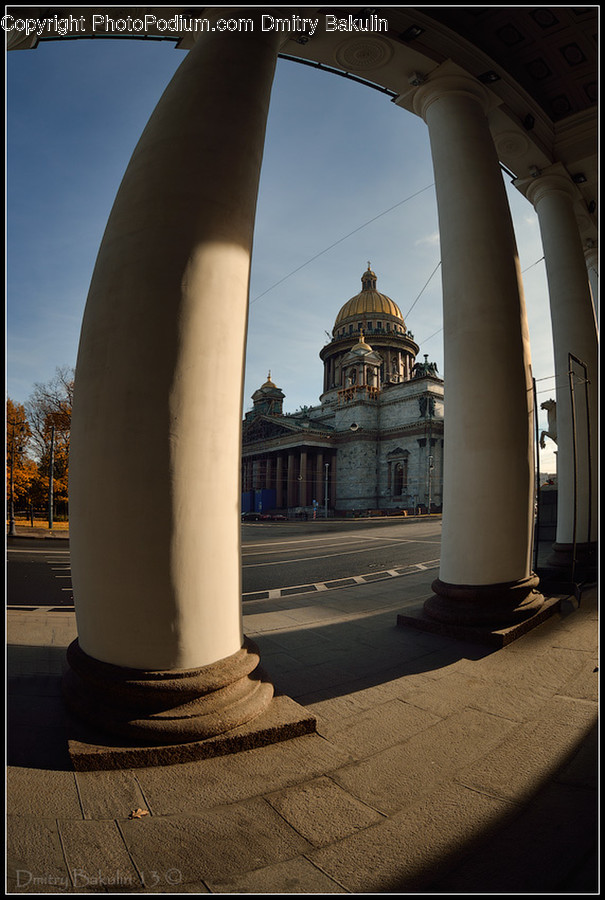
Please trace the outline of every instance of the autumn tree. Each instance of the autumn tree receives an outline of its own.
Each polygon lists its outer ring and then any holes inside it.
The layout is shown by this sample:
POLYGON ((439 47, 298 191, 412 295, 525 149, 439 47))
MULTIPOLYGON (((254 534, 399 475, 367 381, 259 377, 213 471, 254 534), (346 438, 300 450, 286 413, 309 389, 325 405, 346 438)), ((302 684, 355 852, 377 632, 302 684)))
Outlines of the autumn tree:
POLYGON ((28 496, 37 473, 37 467, 34 461, 29 457, 28 452, 31 433, 24 406, 8 398, 6 404, 6 430, 7 502, 11 510, 11 501, 15 504, 25 500, 28 496))
POLYGON ((68 495, 68 481, 69 449, 74 380, 73 368, 63 367, 57 369, 54 377, 48 383, 35 383, 33 391, 26 405, 26 410, 31 432, 31 442, 38 466, 37 478, 32 486, 32 491, 36 505, 48 502, 50 474, 51 452, 53 459, 53 492, 55 501, 67 503, 68 495))

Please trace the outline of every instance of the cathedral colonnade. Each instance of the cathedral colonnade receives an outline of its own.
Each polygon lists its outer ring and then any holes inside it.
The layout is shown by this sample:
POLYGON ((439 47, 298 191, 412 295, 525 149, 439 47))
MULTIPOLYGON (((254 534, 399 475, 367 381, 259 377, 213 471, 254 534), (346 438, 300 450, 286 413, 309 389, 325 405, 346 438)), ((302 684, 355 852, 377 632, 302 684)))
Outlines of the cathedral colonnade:
POLYGON ((333 509, 336 501, 336 456, 330 448, 318 449, 311 447, 304 448, 298 447, 254 455, 242 459, 242 492, 259 491, 275 491, 275 510, 285 510, 300 507, 309 507, 315 502, 323 512, 327 498, 329 509, 333 509))
POLYGON ((558 498, 556 539, 551 560, 554 565, 569 566, 574 552, 578 563, 595 562, 598 521, 598 358, 597 327, 587 263, 594 268, 596 253, 585 256, 573 206, 578 198, 577 187, 562 168, 556 165, 519 185, 536 209, 540 226, 549 290, 556 382, 558 498))
MULTIPOLYGON (((272 689, 257 671, 259 656, 242 631, 240 556, 240 431, 250 263, 256 201, 272 81, 284 35, 257 29, 252 33, 205 31, 194 43, 159 102, 135 150, 114 203, 96 263, 84 317, 76 373, 70 471, 71 563, 79 638, 69 649, 65 689, 71 708, 109 730, 152 743, 180 743, 218 734, 254 718, 271 703, 272 689), (108 480, 124 502, 117 521, 105 500, 108 480), (206 335, 228 333, 230 341, 215 345, 206 335)), ((488 116, 499 101, 483 83, 452 62, 433 63, 418 80, 401 67, 408 85, 395 101, 426 121, 433 161, 441 240, 447 401, 444 440, 444 505, 441 568, 424 613, 441 623, 501 628, 529 618, 545 606, 531 567, 534 495, 533 396, 527 320, 513 227, 488 116)), ((575 335, 570 347, 594 375, 596 357, 579 268, 586 268, 565 190, 539 178, 530 193, 540 219, 553 303, 553 331, 575 335), (577 297, 583 309, 576 322, 570 308, 577 297)), ((272 478, 281 467, 293 505, 302 501, 292 484, 310 466, 307 453, 281 455, 268 467, 272 478)), ((569 539, 569 491, 564 486, 558 542, 569 539)), ((393 48, 374 43, 387 61, 393 48)), ((567 350, 556 350, 558 373, 567 350)), ((582 481, 580 503, 588 496, 582 481)))
POLYGON ((336 456, 330 448, 318 449, 310 446, 305 448, 298 447, 280 450, 249 457, 242 460, 242 492, 257 491, 275 491, 275 509, 289 509, 299 506, 311 506, 314 500, 323 511, 327 499, 329 509, 333 509, 336 501, 336 456))
POLYGON ((72 709, 108 729, 153 743, 185 742, 224 732, 257 716, 271 701, 273 687, 257 675, 258 653, 242 632, 240 548, 240 422, 252 236, 268 108, 280 37, 257 30, 256 35, 206 32, 188 53, 158 103, 133 154, 113 206, 94 271, 83 322, 76 372, 70 470, 71 562, 79 637, 70 648, 65 694, 72 709), (105 500, 108 479, 122 499, 121 515, 115 518, 105 500), (217 365, 213 343, 204 336, 229 333, 229 341, 221 343, 221 364, 217 365))

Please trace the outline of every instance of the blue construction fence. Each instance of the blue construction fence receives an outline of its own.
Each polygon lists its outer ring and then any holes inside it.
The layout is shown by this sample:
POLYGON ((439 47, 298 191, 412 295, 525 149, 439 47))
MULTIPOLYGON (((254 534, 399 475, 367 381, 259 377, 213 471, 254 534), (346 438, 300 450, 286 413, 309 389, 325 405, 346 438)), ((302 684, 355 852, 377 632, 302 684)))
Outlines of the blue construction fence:
POLYGON ((260 489, 246 491, 242 493, 241 508, 241 513, 252 512, 256 512, 261 513, 267 511, 274 510, 276 505, 276 493, 275 489, 260 489))

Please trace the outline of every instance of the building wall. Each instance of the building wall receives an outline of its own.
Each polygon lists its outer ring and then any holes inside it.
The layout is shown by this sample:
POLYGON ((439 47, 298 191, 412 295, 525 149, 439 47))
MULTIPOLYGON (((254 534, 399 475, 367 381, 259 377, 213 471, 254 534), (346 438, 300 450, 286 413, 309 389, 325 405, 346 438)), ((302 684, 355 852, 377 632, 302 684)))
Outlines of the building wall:
MULTIPOLYGON (((361 391, 360 398, 345 402, 336 390, 323 394, 321 405, 305 408, 305 419, 287 442, 298 466, 304 453, 308 490, 302 490, 297 478, 298 468, 290 474, 292 483, 288 489, 288 466, 284 446, 267 445, 267 453, 282 452, 283 490, 278 493, 284 507, 300 507, 310 505, 313 499, 323 503, 324 488, 323 473, 318 475, 315 454, 310 443, 324 429, 320 464, 329 462, 330 508, 345 513, 374 509, 391 510, 411 510, 420 505, 428 506, 428 457, 432 455, 430 497, 433 510, 442 506, 443 456, 443 382, 438 378, 422 377, 384 388, 375 400, 368 399, 361 391)), ((263 466, 256 458, 245 470, 257 475, 263 466)), ((274 482, 261 477, 263 487, 274 487, 274 482)), ((264 450, 258 443, 254 445, 255 453, 264 450)), ((275 460, 270 471, 275 475, 275 460)), ((291 425, 296 418, 287 416, 291 425)))

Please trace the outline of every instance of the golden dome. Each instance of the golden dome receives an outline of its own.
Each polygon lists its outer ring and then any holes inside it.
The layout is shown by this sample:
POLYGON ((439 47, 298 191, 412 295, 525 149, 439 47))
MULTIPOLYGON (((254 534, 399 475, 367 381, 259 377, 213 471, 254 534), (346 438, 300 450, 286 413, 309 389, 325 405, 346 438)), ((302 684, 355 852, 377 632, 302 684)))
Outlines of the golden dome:
POLYGON ((376 276, 368 264, 368 268, 361 278, 363 287, 361 292, 347 301, 340 310, 335 321, 334 330, 347 320, 363 316, 370 317, 390 316, 399 320, 403 327, 404 323, 402 314, 397 304, 386 295, 376 290, 376 276))
POLYGON ((362 328, 360 336, 360 339, 352 348, 351 352, 358 350, 368 351, 372 351, 372 347, 365 341, 365 336, 362 328))

